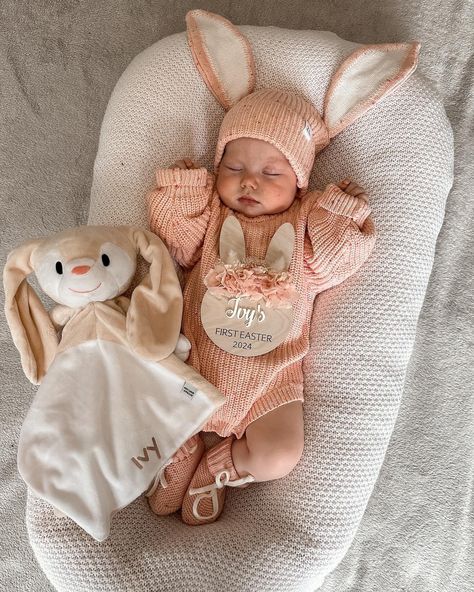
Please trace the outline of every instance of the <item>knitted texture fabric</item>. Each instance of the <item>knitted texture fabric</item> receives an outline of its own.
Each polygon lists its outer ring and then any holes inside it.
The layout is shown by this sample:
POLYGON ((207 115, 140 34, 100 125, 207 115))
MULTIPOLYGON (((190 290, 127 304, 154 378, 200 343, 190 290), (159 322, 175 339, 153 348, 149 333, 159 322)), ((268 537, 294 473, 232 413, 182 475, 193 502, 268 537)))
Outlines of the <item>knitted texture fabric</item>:
POLYGON ((207 290, 203 279, 219 260, 218 245, 223 222, 232 212, 221 201, 214 187, 212 175, 205 175, 205 170, 160 169, 157 173, 157 188, 148 195, 151 229, 160 236, 178 262, 185 268, 193 267, 187 277, 184 291, 183 332, 192 344, 189 363, 228 398, 202 429, 215 432, 224 437, 233 434, 240 438, 249 424, 280 405, 303 398, 302 360, 309 349, 309 329, 313 303, 316 294, 340 283, 357 271, 370 255, 375 241, 374 225, 370 215, 370 208, 365 200, 346 194, 334 184, 329 184, 324 192, 315 191, 300 199, 296 198, 290 208, 280 213, 249 218, 242 214, 235 213, 243 229, 247 258, 263 261, 270 241, 280 226, 287 222, 291 223, 296 233, 294 253, 289 271, 299 296, 293 307, 292 328, 282 344, 266 354, 252 357, 240 357, 221 349, 209 339, 201 323, 201 303, 207 290))
MULTIPOLYGON (((196 529, 181 523, 179 516, 155 517, 143 496, 113 517, 110 538, 98 544, 69 520, 57 518, 46 503, 29 496, 26 517, 31 544, 40 565, 57 590, 68 592, 139 592, 158 589, 168 592, 184 592, 192 589, 252 592, 313 592, 341 560, 354 537, 377 478, 396 419, 420 311, 433 262, 436 240, 443 218, 445 201, 452 182, 452 135, 442 104, 418 73, 404 85, 330 143, 316 158, 309 186, 320 188, 347 175, 367 190, 377 230, 377 242, 371 258, 355 276, 316 297, 310 333, 311 346, 304 363, 305 450, 301 461, 287 478, 228 491, 224 512, 216 523, 196 529)), ((162 40, 137 57, 122 76, 111 98, 103 122, 91 196, 90 223, 147 225, 146 195, 155 184, 156 166, 166 167, 187 154, 211 170, 219 127, 225 114, 205 86, 190 57, 185 32, 162 40)), ((256 55, 258 88, 273 87, 300 92, 321 112, 327 83, 340 62, 358 46, 330 33, 241 26, 256 55)))
POLYGON ((248 137, 263 140, 271 143, 286 156, 296 174, 298 187, 303 189, 307 187, 315 154, 321 151, 329 142, 328 129, 317 111, 307 100, 295 93, 284 92, 273 89, 261 89, 240 100, 225 116, 219 131, 214 167, 216 173, 228 142, 241 137, 248 137))
POLYGON ((201 461, 194 475, 184 498, 181 515, 184 522, 190 525, 198 525, 205 522, 204 518, 212 516, 212 520, 218 519, 223 510, 226 496, 226 486, 220 489, 216 489, 215 493, 216 499, 213 504, 211 496, 206 495, 199 499, 195 498, 197 494, 192 494, 192 490, 201 488, 214 483, 216 475, 221 471, 228 471, 230 481, 238 480, 240 476, 236 470, 233 463, 231 450, 234 439, 233 436, 225 439, 207 452, 201 461), (195 503, 196 505, 195 510, 202 518, 198 520, 193 511, 195 503))
POLYGON ((147 495, 150 506, 154 513, 161 515, 167 515, 175 512, 181 508, 182 502, 187 489, 204 452, 204 445, 201 438, 196 434, 181 447, 174 456, 170 465, 168 465, 164 471, 165 486, 160 482, 157 486, 154 492, 151 492, 147 495))

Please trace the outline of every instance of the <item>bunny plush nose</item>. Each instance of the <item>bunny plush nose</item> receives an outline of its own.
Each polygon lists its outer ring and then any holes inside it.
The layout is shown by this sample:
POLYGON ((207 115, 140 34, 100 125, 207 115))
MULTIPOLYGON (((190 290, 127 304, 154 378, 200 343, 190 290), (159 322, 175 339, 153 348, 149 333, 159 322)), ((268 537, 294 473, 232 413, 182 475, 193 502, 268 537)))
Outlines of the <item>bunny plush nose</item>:
POLYGON ((78 275, 83 275, 85 274, 89 271, 91 267, 86 265, 80 265, 82 266, 77 266, 72 269, 71 272, 72 273, 78 275))

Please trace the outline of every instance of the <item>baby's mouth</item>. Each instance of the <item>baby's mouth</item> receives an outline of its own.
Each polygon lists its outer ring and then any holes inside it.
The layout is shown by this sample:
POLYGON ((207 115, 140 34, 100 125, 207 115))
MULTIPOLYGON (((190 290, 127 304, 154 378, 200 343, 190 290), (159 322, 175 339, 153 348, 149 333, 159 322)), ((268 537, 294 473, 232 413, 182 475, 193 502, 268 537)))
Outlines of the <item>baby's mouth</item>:
POLYGON ((258 204, 259 202, 250 196, 249 195, 245 195, 238 198, 238 202, 241 203, 245 204, 250 205, 258 204))

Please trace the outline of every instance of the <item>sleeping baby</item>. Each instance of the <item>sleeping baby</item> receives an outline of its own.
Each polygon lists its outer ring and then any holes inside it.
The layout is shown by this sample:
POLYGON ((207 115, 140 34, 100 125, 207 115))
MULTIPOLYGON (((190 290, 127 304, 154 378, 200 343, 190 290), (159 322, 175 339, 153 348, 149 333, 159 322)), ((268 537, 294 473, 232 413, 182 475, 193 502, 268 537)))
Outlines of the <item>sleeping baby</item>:
POLYGON ((338 284, 356 272, 369 257, 375 242, 374 226, 364 190, 347 179, 337 184, 328 184, 324 191, 306 191, 315 156, 329 143, 328 129, 314 106, 297 94, 264 88, 245 96, 227 112, 220 128, 215 158, 215 176, 186 158, 156 173, 157 187, 147 196, 150 228, 164 240, 174 258, 185 269, 183 332, 191 343, 190 364, 225 395, 226 402, 203 427, 204 431, 217 433, 223 440, 206 452, 200 434, 196 434, 178 450, 149 497, 151 509, 161 516, 180 510, 183 521, 193 526, 217 520, 223 508, 226 487, 242 487, 248 484, 286 477, 298 463, 304 447, 302 361, 309 348, 309 329, 315 295, 338 284))

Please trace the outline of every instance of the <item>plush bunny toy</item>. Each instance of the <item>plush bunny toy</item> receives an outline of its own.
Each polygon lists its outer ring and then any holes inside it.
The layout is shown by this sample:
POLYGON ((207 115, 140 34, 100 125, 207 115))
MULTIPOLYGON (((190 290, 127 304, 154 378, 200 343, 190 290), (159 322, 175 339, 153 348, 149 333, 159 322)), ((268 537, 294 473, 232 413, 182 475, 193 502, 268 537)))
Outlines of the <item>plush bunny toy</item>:
POLYGON ((111 513, 124 507, 143 492, 180 446, 196 432, 223 401, 219 392, 173 352, 183 348, 179 336, 182 308, 181 289, 170 255, 159 238, 149 232, 130 227, 84 226, 62 232, 49 238, 30 241, 10 253, 4 270, 5 304, 6 317, 26 375, 32 383, 41 385, 22 427, 18 453, 18 464, 21 475, 34 493, 74 520, 97 540, 104 540, 109 534, 111 513), (149 271, 128 299, 122 295, 130 285, 136 269, 137 253, 150 264, 149 271), (49 315, 25 277, 33 271, 44 292, 58 304, 49 315), (61 326, 63 336, 58 340, 57 331, 61 326))

